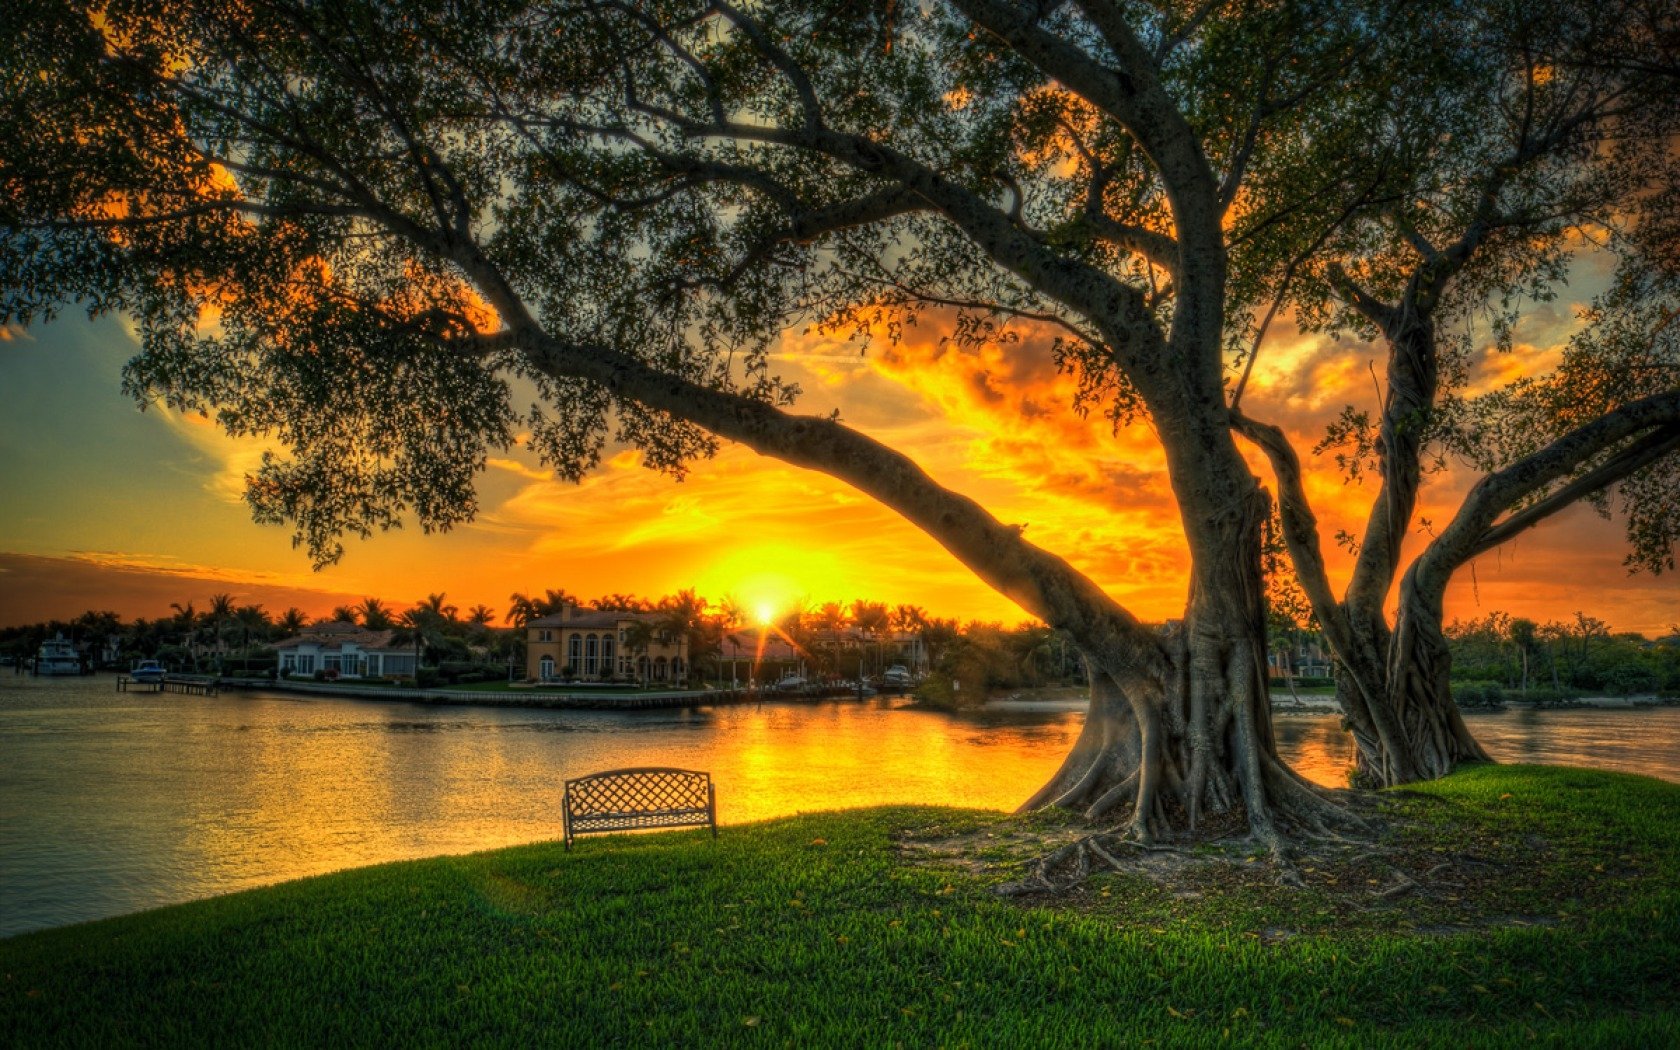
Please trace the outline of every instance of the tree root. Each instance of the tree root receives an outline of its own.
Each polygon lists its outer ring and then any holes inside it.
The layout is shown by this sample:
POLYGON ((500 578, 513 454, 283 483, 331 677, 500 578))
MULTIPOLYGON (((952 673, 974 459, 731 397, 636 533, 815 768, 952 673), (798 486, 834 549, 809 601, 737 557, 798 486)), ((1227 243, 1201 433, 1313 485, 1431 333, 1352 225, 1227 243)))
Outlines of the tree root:
POLYGON ((1063 845, 1040 859, 1024 879, 994 887, 994 892, 1006 896, 1019 896, 1037 893, 1057 893, 1069 891, 1084 883, 1091 875, 1096 861, 1119 873, 1132 870, 1110 851, 1127 848, 1149 853, 1188 853, 1178 847, 1148 843, 1111 834, 1093 834, 1063 845))

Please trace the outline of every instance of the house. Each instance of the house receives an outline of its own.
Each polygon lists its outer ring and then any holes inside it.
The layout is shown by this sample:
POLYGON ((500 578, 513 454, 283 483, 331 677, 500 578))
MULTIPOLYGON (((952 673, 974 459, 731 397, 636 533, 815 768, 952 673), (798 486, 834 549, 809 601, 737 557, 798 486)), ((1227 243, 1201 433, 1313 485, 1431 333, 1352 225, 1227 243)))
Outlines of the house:
POLYGON ((567 605, 558 613, 527 622, 527 678, 534 681, 573 680, 595 682, 614 680, 656 683, 683 683, 689 672, 689 643, 686 633, 657 628, 657 614, 581 609, 567 605))
POLYGON ((722 635, 719 655, 720 675, 729 684, 741 686, 770 683, 790 674, 804 675, 807 668, 805 658, 792 643, 778 634, 755 628, 741 628, 728 630, 722 635))
POLYGON ((367 630, 351 623, 334 622, 312 626, 299 635, 276 643, 280 675, 311 675, 320 670, 332 676, 347 678, 394 676, 414 676, 416 669, 416 654, 412 645, 393 645, 394 632, 367 630))

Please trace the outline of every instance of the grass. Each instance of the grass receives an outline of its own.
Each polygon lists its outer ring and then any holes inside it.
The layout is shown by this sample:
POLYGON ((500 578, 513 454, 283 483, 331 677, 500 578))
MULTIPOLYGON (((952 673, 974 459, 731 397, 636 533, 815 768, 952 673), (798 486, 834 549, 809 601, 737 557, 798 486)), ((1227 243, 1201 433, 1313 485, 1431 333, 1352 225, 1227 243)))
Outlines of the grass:
POLYGON ((582 840, 569 855, 556 843, 360 869, 161 910, 0 941, 0 1031, 9 1045, 537 1045, 949 1046, 1260 1045, 1674 1045, 1680 1025, 1680 787, 1644 778, 1541 767, 1482 767, 1393 797, 1383 863, 1412 870, 1436 856, 1452 875, 1390 901, 1358 881, 1359 857, 1295 890, 1278 887, 1262 860, 1226 864, 1213 849, 1196 852, 1165 882, 1145 871, 1099 874, 1069 893, 1022 903, 990 893, 990 885, 1019 875, 1030 844, 1070 831, 1055 819, 933 808, 887 808, 814 815, 705 832, 582 840))

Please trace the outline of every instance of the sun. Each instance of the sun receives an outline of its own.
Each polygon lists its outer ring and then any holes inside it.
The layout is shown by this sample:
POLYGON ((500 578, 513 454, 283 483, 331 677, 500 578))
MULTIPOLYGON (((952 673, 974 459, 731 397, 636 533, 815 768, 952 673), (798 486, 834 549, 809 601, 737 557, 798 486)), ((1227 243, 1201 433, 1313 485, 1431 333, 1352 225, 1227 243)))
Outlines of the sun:
POLYGON ((730 598, 761 626, 772 624, 788 612, 810 602, 846 600, 850 597, 850 575, 836 557, 824 551, 779 544, 764 544, 735 550, 711 563, 695 582, 702 593, 730 598))

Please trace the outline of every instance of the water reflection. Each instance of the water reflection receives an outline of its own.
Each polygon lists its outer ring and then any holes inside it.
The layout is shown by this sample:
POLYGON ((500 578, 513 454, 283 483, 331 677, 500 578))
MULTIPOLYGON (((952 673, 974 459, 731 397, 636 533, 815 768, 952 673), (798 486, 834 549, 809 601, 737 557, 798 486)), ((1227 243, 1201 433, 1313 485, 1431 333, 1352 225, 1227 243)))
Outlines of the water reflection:
MULTIPOLYGON (((763 705, 682 712, 615 713, 453 708, 272 696, 181 697, 117 694, 110 679, 38 680, 0 675, 0 934, 109 915, 357 865, 556 838, 561 782, 569 776, 635 764, 710 769, 719 785, 719 819, 734 824, 818 809, 906 802, 1012 809, 1054 772, 1079 731, 1083 713, 1073 705, 1013 705, 958 718, 906 708, 898 701, 763 705)), ((1680 708, 1654 711, 1513 712, 1472 718, 1472 731, 1502 760, 1594 765, 1680 779, 1680 708)), ((1343 785, 1353 749, 1334 716, 1289 715, 1275 719, 1280 749, 1303 774, 1322 784, 1343 785)))
POLYGON ((1342 728, 1338 717, 1319 714, 1313 715, 1290 713, 1277 715, 1274 719, 1274 732, 1279 752, 1303 777, 1317 784, 1335 787, 1345 787, 1355 758, 1355 749, 1352 739, 1342 728))
MULTIPOLYGON (((1578 766, 1642 774, 1680 782, 1680 707, 1648 708, 1577 709, 1544 711, 1513 708, 1495 712, 1466 712, 1468 728, 1493 759, 1499 762, 1578 766)), ((1280 751, 1296 769, 1315 783, 1344 787, 1354 759, 1352 739, 1341 730, 1339 716, 1280 714, 1274 721, 1280 751)))
POLYGON ((738 823, 804 811, 905 801, 1011 809, 1054 771, 1079 729, 1079 712, 1063 710, 959 720, 903 708, 902 702, 787 704, 631 714, 377 705, 340 700, 228 695, 217 698, 117 694, 110 679, 42 680, 0 677, 0 934, 114 914, 367 863, 481 849, 558 837, 558 798, 565 778, 632 764, 710 769, 719 785, 719 820, 738 823))

